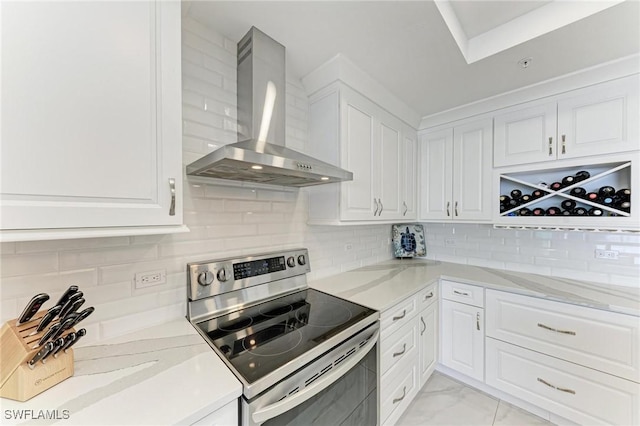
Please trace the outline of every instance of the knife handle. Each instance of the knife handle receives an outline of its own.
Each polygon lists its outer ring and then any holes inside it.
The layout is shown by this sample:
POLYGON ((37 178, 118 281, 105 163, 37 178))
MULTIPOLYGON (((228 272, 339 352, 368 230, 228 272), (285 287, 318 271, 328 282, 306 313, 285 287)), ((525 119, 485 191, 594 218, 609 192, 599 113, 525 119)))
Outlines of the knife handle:
POLYGON ((51 335, 50 340, 55 340, 59 337, 60 337, 62 333, 71 327, 75 318, 69 318, 60 322, 60 327, 51 335))
POLYGON ((70 342, 64 349, 65 354, 66 353, 68 349, 72 346, 77 343, 79 339, 87 334, 86 329, 82 328, 76 334, 76 335, 75 339, 70 342))
POLYGON ((42 362, 45 363, 48 357, 55 354, 57 352, 61 349, 63 344, 64 344, 64 338, 61 337, 50 343, 53 343, 53 347, 51 351, 50 351, 42 358, 42 362))
POLYGON ((54 342, 49 342, 39 350, 36 354, 28 363, 29 368, 33 369, 34 368, 36 363, 41 360, 48 355, 48 353, 52 350, 54 346, 54 342))
MULTIPOLYGON (((78 300, 82 299, 83 294, 82 290, 77 292, 73 293, 68 299, 66 303, 64 304, 62 309, 59 314, 59 318, 63 318, 69 313, 73 311, 73 308, 75 304, 78 300)), ((84 303, 83 301, 81 304, 84 303)))
POLYGON ((77 292, 78 290, 78 286, 72 285, 65 291, 56 304, 57 305, 59 305, 64 306, 67 302, 71 295, 77 292))
MULTIPOLYGON (((70 333, 64 337, 64 342, 62 347, 60 348, 66 352, 66 349, 75 341, 77 337, 75 332, 70 333)), ((57 358, 60 352, 59 350, 58 353, 54 354, 54 357, 57 358)))
POLYGON ((29 321, 39 310, 44 303, 49 299, 49 295, 45 293, 41 293, 34 296, 27 304, 18 318, 16 325, 20 325, 25 323, 29 321))
POLYGON ((73 324, 72 323, 72 327, 74 327, 83 320, 87 318, 88 316, 94 312, 95 308, 93 307, 89 307, 78 313, 73 324))
POLYGON ((30 335, 34 335, 39 333, 43 331, 51 322, 55 317, 57 315, 58 315, 62 308, 59 304, 47 310, 49 311, 41 318, 40 322, 37 327, 30 335))
POLYGON ((42 337, 34 347, 35 348, 43 345, 44 344, 61 328, 62 324, 61 323, 57 323, 53 325, 52 325, 42 337))

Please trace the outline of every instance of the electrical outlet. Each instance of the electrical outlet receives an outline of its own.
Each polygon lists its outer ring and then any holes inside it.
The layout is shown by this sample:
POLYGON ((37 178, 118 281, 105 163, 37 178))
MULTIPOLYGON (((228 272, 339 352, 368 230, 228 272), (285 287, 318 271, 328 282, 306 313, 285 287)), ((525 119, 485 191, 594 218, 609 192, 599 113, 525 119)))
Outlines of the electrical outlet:
POLYGON ((596 248, 594 257, 597 259, 601 259, 616 260, 618 259, 619 251, 613 250, 605 250, 597 249, 596 248))
POLYGON ((158 270, 156 271, 151 271, 139 273, 135 274, 135 289, 145 288, 158 285, 164 284, 166 281, 166 270, 158 270))
POLYGON ((351 243, 346 243, 344 247, 345 251, 349 251, 352 250, 353 247, 351 243))
POLYGON ((445 246, 455 246, 456 244, 456 240, 452 238, 448 238, 446 239, 445 240, 445 246))

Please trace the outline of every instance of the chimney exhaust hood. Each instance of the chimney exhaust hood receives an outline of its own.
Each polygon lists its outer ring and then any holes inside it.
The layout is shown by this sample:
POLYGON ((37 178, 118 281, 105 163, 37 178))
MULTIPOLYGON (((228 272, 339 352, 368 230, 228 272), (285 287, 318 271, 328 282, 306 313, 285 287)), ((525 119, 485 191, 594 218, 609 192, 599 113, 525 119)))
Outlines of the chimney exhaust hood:
POLYGON ((274 40, 253 26, 238 44, 237 89, 237 112, 238 142, 221 147, 187 166, 187 175, 299 187, 353 180, 353 173, 285 147, 285 48, 274 40))

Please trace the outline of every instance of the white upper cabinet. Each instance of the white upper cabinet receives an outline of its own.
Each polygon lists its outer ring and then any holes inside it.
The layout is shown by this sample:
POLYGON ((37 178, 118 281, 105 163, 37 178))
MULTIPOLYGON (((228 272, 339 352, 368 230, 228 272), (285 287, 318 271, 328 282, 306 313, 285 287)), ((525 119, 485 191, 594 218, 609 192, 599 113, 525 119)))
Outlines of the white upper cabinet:
POLYGON ((628 77, 569 92, 544 101, 535 102, 508 108, 495 116, 494 167, 524 164, 567 158, 573 158, 606 154, 635 150, 640 148, 638 125, 639 105, 639 92, 638 75, 628 77))
POLYGON ((492 186, 491 181, 492 174, 491 163, 492 123, 490 118, 464 121, 451 128, 447 128, 421 134, 419 154, 420 174, 420 220, 465 220, 482 221, 491 219, 490 195, 492 186))
POLYGON ((178 229, 182 222, 180 2, 2 2, 2 77, 1 192, 2 236, 4 240, 48 238, 45 230, 58 230, 55 238, 64 238, 59 229, 168 226, 178 229))
POLYGON ((313 224, 338 224, 408 220, 414 220, 416 216, 415 205, 415 163, 416 135, 415 130, 362 95, 343 84, 335 84, 313 95, 310 104, 310 143, 312 154, 321 160, 337 165, 352 172, 355 178, 351 181, 309 188, 309 222, 313 224))

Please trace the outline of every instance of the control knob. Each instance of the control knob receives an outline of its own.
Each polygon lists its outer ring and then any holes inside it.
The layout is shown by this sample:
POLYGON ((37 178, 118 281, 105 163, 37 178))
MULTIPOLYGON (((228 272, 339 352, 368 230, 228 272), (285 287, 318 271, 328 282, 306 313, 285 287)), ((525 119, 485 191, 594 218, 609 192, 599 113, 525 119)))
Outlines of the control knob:
POLYGON ((291 256, 287 258, 287 265, 290 267, 295 267, 296 265, 295 260, 293 256, 291 256))
POLYGON ((298 264, 302 266, 306 264, 306 259, 304 255, 299 255, 297 259, 298 263, 298 264))
POLYGON ((217 272, 217 278, 220 282, 224 282, 228 280, 227 272, 225 268, 221 269, 217 272))
POLYGON ((214 280, 214 276, 212 272, 210 271, 204 271, 199 274, 197 280, 199 284, 203 286, 207 286, 211 284, 214 280))

